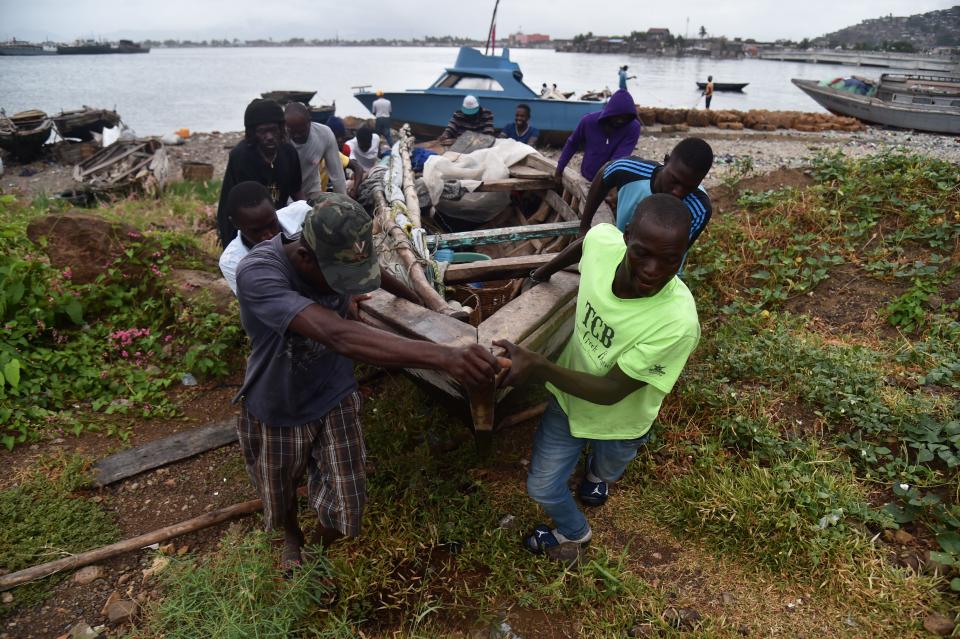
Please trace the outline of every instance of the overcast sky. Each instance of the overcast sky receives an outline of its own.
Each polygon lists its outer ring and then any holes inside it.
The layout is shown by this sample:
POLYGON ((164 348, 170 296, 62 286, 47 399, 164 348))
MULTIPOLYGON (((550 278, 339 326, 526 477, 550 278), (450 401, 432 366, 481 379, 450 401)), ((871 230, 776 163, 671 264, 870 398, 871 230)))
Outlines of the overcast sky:
MULTIPOLYGON (((405 2, 381 0, 279 0, 0 0, 0 38, 70 41, 76 38, 186 39, 235 38, 344 38, 391 37, 408 38, 451 34, 477 38, 485 37, 494 0, 409 0, 405 2)), ((725 0, 689 0, 685 2, 657 2, 630 0, 501 0, 498 19, 498 36, 517 31, 546 33, 558 39, 589 31, 599 34, 622 34, 654 27, 666 27, 676 34, 693 36, 702 24, 711 35, 763 39, 815 37, 867 19, 890 14, 901 16, 948 8, 958 0, 725 0)))

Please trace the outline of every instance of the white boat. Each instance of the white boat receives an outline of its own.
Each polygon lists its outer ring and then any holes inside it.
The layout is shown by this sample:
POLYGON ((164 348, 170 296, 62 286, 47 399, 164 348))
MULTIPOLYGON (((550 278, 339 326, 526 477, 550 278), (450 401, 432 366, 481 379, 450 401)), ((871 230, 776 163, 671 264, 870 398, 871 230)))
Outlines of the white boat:
POLYGON ((960 134, 960 77, 949 76, 882 74, 878 83, 856 79, 867 88, 859 92, 836 88, 837 82, 827 84, 808 80, 792 79, 793 83, 826 109, 836 114, 853 117, 865 122, 936 133, 960 134))

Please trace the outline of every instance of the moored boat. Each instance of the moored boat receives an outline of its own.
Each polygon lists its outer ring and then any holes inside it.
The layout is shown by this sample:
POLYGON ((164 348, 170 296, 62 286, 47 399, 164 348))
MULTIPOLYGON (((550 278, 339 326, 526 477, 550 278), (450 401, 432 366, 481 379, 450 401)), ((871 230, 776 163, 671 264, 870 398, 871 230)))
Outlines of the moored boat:
POLYGON ((336 107, 335 102, 329 105, 324 105, 313 107, 309 107, 310 115, 311 120, 324 125, 335 112, 336 107))
POLYGON ((261 93, 262 98, 276 101, 282 106, 290 102, 300 102, 307 106, 311 99, 316 95, 316 91, 277 90, 279 91, 273 91, 261 93))
POLYGON ((60 55, 84 55, 95 54, 99 55, 113 53, 112 49, 109 43, 98 42, 91 40, 85 41, 78 41, 72 45, 62 45, 57 47, 57 53, 60 55))
MULTIPOLYGON (((437 137, 441 133, 455 111, 461 108, 465 95, 475 95, 483 107, 493 112, 495 125, 499 128, 513 121, 517 104, 527 104, 532 109, 532 122, 541 132, 540 141, 547 144, 563 144, 583 116, 602 109, 602 103, 579 100, 552 100, 542 98, 523 82, 523 74, 518 64, 509 59, 509 49, 503 49, 501 55, 486 55, 473 48, 461 47, 453 67, 447 68, 431 86, 426 89, 384 93, 392 106, 392 121, 409 124, 414 134, 421 138, 437 137)), ((377 95, 367 90, 362 90, 353 96, 369 110, 377 95)))
POLYGON ((0 56, 26 56, 49 55, 56 54, 56 49, 42 45, 26 42, 14 40, 0 44, 0 56))
MULTIPOLYGON (((714 82, 714 91, 719 92, 740 92, 750 83, 724 83, 714 82)), ((698 89, 705 91, 707 82, 696 82, 698 89)))
POLYGON ((960 78, 951 76, 883 74, 877 83, 857 77, 850 80, 839 78, 830 82, 820 82, 792 78, 794 84, 826 109, 836 114, 854 117, 864 122, 936 133, 960 134, 960 78))
POLYGON ((30 161, 40 155, 43 146, 49 138, 54 124, 43 111, 32 110, 15 114, 9 117, 4 115, 0 116, 0 147, 22 161, 30 161))
POLYGON ((116 126, 120 121, 120 116, 115 111, 104 109, 97 109, 85 106, 78 110, 63 111, 58 115, 52 118, 61 137, 65 138, 74 138, 86 141, 93 139, 93 133, 102 133, 104 128, 116 126))

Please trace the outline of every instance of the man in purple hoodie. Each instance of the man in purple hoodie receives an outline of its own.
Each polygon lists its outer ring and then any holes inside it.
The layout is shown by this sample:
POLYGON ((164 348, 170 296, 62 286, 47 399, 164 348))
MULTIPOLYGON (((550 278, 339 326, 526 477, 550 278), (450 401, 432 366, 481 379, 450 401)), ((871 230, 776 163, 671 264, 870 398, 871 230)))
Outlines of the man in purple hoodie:
POLYGON ((576 128, 567 141, 560 156, 555 177, 559 183, 564 169, 574 154, 582 149, 584 153, 580 172, 588 181, 592 181, 596 173, 606 162, 631 155, 638 140, 641 130, 633 98, 627 90, 619 90, 614 93, 601 111, 588 114, 581 119, 576 128))

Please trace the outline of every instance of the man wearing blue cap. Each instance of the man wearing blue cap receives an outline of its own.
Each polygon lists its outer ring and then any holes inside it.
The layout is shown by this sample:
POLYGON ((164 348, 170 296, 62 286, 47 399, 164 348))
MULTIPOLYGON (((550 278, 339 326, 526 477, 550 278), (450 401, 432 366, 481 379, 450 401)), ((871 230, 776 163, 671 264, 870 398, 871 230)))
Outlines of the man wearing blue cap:
POLYGON ((455 112, 441 135, 439 139, 440 144, 447 146, 452 145, 460 135, 467 131, 471 131, 492 136, 495 134, 493 113, 489 110, 482 107, 476 97, 468 94, 463 100, 461 109, 455 112))
POLYGON ((302 234, 290 238, 281 233, 255 246, 237 267, 237 291, 242 323, 252 343, 244 381, 235 401, 242 403, 237 428, 247 470, 263 502, 264 521, 268 529, 281 529, 284 535, 283 566, 289 570, 299 565, 304 537, 297 518, 297 484, 307 474, 308 500, 319 520, 314 540, 327 544, 342 536, 358 536, 366 499, 364 442, 360 421, 361 398, 353 372, 353 359, 381 366, 442 370, 467 387, 491 383, 500 366, 490 352, 477 344, 457 347, 407 339, 346 319, 353 299, 381 286, 381 275, 372 235, 373 222, 360 205, 343 194, 322 194, 304 220, 302 234))

